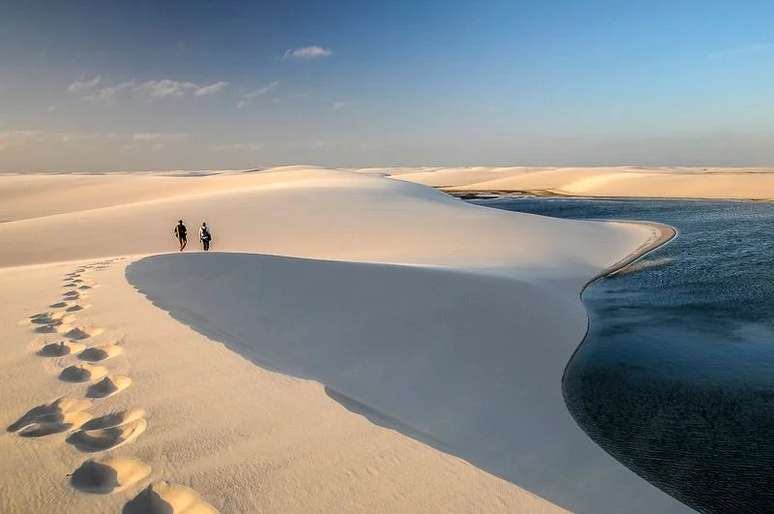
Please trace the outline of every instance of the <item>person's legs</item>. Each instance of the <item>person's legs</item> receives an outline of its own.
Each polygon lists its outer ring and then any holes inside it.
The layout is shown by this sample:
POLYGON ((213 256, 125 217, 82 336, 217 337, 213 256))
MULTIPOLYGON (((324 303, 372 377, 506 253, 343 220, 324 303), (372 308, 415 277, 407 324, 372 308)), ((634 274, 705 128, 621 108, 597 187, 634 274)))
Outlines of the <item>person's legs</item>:
POLYGON ((178 250, 182 252, 185 247, 187 243, 187 242, 186 238, 181 238, 179 239, 180 245, 180 249, 178 250))
POLYGON ((207 240, 203 240, 203 247, 205 251, 208 251, 209 249, 209 241, 207 240))

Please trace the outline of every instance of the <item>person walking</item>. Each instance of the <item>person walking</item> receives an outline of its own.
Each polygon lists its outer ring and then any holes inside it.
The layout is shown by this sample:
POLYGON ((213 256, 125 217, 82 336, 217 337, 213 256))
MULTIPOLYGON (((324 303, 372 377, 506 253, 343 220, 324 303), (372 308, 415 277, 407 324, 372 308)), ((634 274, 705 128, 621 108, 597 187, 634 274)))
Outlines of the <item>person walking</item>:
POLYGON ((208 251, 210 246, 210 242, 212 238, 211 234, 207 226, 206 222, 203 222, 199 230, 199 238, 202 243, 204 251, 208 251))
POLYGON ((187 229, 183 222, 182 218, 174 228, 174 233, 179 242, 180 246, 179 251, 183 251, 187 243, 187 229))

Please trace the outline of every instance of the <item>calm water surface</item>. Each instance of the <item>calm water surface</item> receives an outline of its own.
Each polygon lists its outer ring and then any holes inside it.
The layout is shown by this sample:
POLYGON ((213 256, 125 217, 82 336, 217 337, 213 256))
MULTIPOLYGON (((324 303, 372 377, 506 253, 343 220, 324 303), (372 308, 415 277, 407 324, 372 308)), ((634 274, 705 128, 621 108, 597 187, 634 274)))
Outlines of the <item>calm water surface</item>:
POLYGON ((543 198, 505 198, 474 201, 480 205, 559 217, 653 220, 677 227, 680 237, 619 274, 596 282, 582 295, 591 318, 590 333, 567 367, 563 385, 566 402, 572 415, 589 436, 619 461, 665 491, 701 512, 774 513, 774 204, 746 202, 551 199, 543 198))

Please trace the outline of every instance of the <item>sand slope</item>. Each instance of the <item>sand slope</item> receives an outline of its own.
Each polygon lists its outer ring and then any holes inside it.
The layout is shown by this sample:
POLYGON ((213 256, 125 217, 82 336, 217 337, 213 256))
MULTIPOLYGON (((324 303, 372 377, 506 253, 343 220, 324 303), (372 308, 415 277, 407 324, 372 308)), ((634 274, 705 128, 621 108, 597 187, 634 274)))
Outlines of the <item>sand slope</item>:
POLYGON ((68 394, 83 398, 97 385, 109 394, 95 394, 83 426, 36 439, 7 434, 0 442, 4 457, 0 483, 3 512, 45 511, 57 506, 80 512, 132 509, 165 491, 182 491, 185 501, 226 512, 429 512, 556 512, 563 508, 584 512, 684 512, 689 511, 612 460, 577 428, 561 402, 562 369, 585 333, 586 319, 578 294, 586 280, 656 237, 651 227, 614 223, 573 222, 492 210, 467 204, 421 185, 385 178, 379 169, 366 172, 290 167, 260 172, 203 177, 117 176, 70 176, 42 177, 26 194, 17 177, 0 177, 0 219, 0 238, 11 251, 0 254, 0 300, 9 307, 1 313, 7 330, 0 367, 8 379, 2 383, 0 416, 7 427, 32 408, 68 394), (201 218, 213 227, 214 249, 242 253, 144 255, 173 250, 172 225, 182 216, 193 234, 201 218), (92 458, 75 483, 98 490, 110 487, 121 490, 96 498, 62 478, 92 458), (77 260, 107 256, 132 256, 79 271, 77 260), (59 379, 69 366, 90 372, 83 382, 59 379), (114 484, 101 470, 112 461, 116 467, 114 484), (39 194, 52 202, 31 210, 39 194), (66 336, 68 353, 52 343, 66 336), (75 280, 88 280, 90 289, 80 290, 75 280), (104 460, 114 447, 119 461, 104 460), (38 355, 44 348, 64 356, 38 355), (140 494, 152 482, 163 485, 140 494))

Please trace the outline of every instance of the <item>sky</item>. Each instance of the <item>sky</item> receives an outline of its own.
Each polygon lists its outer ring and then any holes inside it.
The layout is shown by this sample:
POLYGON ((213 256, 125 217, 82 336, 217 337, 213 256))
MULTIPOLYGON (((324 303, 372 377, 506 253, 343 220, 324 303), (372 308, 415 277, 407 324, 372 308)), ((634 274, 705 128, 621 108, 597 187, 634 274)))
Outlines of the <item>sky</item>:
POLYGON ((691 1, 469 1, 433 0, 236 2, 225 0, 0 1, 0 172, 247 168, 287 164, 315 164, 340 167, 436 165, 774 165, 774 6, 771 2, 691 1))

